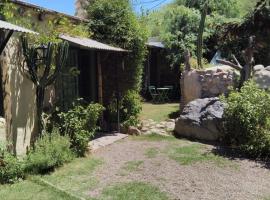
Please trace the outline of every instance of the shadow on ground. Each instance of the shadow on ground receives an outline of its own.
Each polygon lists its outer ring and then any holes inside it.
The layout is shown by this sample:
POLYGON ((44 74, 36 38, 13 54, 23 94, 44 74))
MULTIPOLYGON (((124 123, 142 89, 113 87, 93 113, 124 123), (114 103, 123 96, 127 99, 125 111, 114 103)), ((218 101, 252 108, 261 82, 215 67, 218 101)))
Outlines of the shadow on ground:
POLYGON ((180 111, 178 110, 173 112, 172 112, 168 114, 168 118, 171 119, 175 119, 179 117, 180 113, 180 111))
POLYGON ((254 161, 260 164, 267 169, 270 169, 270 160, 263 160, 259 158, 257 158, 251 157, 246 154, 242 152, 241 151, 241 150, 237 148, 233 148, 225 146, 215 145, 215 148, 211 151, 216 155, 221 156, 227 158, 231 160, 247 160, 254 161))
POLYGON ((212 142, 190 138, 184 137, 180 137, 174 133, 173 135, 178 139, 186 139, 193 142, 198 142, 203 144, 212 145, 214 146, 213 150, 211 152, 216 155, 221 156, 228 159, 233 160, 245 160, 254 161, 266 168, 270 170, 270 158, 269 158, 265 160, 258 158, 251 157, 248 155, 244 153, 238 148, 234 148, 227 146, 224 145, 220 142, 212 142))

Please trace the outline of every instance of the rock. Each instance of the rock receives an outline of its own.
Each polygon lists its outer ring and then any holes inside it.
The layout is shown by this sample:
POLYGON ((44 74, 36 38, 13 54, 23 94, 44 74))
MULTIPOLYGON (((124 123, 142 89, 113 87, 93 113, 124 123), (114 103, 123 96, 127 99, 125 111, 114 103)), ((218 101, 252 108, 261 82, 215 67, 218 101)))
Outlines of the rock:
POLYGON ((130 126, 128 129, 128 133, 127 131, 128 135, 141 135, 141 131, 137 128, 133 126, 130 126))
POLYGON ((166 122, 175 122, 175 119, 167 119, 166 122))
POLYGON ((269 71, 265 69, 266 70, 255 71, 253 78, 254 80, 257 84, 259 88, 264 89, 269 89, 270 87, 270 71, 269 71))
POLYGON ((258 71, 263 70, 265 69, 263 65, 255 65, 253 69, 254 71, 258 71))
POLYGON ((267 66, 265 69, 265 70, 270 71, 270 66, 267 66))
POLYGON ((0 118, 0 128, 5 128, 6 124, 6 122, 5 118, 0 118))
POLYGON ((183 111, 179 118, 176 120, 175 131, 177 135, 187 137, 204 140, 211 141, 215 141, 219 139, 222 134, 220 130, 224 108, 224 104, 217 98, 206 98, 204 99, 197 99, 191 102, 185 106, 183 111))

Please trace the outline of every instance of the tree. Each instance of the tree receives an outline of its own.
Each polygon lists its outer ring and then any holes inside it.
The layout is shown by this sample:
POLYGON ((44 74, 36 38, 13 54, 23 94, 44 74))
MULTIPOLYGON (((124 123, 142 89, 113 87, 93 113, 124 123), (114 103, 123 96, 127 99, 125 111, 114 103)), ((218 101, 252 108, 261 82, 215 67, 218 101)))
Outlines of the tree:
MULTIPOLYGON (((233 17, 238 17, 239 15, 239 6, 238 8, 237 0, 208 0, 208 13, 212 13, 215 12, 219 14, 230 18, 233 17)), ((187 7, 196 9, 200 10, 204 7, 206 0, 176 0, 174 3, 174 4, 179 5, 183 5, 187 7)))
POLYGON ((133 11, 131 6, 128 0, 96 0, 90 2, 88 9, 89 19, 90 19, 89 28, 93 33, 93 36, 96 40, 104 42, 112 45, 119 46, 125 49, 132 51, 128 56, 126 60, 126 66, 130 72, 130 78, 132 81, 132 88, 138 91, 140 90, 141 78, 144 58, 146 53, 145 44, 147 39, 146 30, 142 27, 141 27, 137 18, 133 11))
MULTIPOLYGON (((105 90, 106 101, 108 101, 107 108, 112 107, 110 104, 114 106, 114 100, 117 99, 116 108, 111 110, 119 111, 119 102, 121 103, 120 99, 125 97, 131 89, 132 92, 138 93, 141 88, 141 84, 143 68, 143 64, 146 53, 146 48, 147 34, 145 28, 139 22, 130 4, 129 0, 89 0, 88 14, 90 22, 89 24, 89 28, 93 33, 93 38, 99 41, 123 48, 130 51, 130 53, 126 53, 124 56, 120 57, 119 53, 113 55, 113 59, 109 61, 103 60, 104 64, 109 65, 111 69, 106 70, 102 75, 115 84, 107 84, 108 90, 105 90)), ((111 113, 109 108, 105 114, 105 118, 111 122, 115 122, 114 113, 111 113)), ((124 105, 126 112, 131 112, 124 105)), ((122 119, 118 114, 116 118, 122 119)), ((106 82, 103 86, 106 87, 106 82)), ((132 116, 135 118, 138 116, 132 116)))
POLYGON ((33 144, 39 136, 41 136, 43 128, 42 117, 45 90, 47 86, 53 84, 62 68, 66 63, 68 55, 68 43, 66 42, 56 44, 52 43, 48 43, 47 47, 30 46, 27 39, 23 38, 22 37, 23 56, 24 54, 26 65, 27 63, 27 69, 23 68, 22 71, 36 86, 36 102, 38 133, 34 135, 33 134, 31 140, 33 144))
POLYGON ((161 38, 165 43, 170 52, 169 56, 170 62, 171 60, 172 65, 178 65, 184 62, 184 52, 187 48, 193 56, 195 54, 197 38, 197 33, 199 25, 200 18, 200 14, 199 10, 188 8, 184 6, 177 6, 177 7, 169 9, 164 17, 163 25, 163 29, 161 33, 161 38))

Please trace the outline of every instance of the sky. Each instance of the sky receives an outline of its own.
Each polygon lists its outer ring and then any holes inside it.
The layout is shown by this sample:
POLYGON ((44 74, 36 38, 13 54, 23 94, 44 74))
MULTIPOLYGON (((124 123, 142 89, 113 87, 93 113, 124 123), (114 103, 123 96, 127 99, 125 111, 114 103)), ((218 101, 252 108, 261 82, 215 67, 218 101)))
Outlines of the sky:
MULTIPOLYGON (((74 15, 75 13, 75 0, 24 0, 27 2, 35 4, 40 6, 43 7, 54 10, 71 15, 74 15)), ((172 1, 173 0, 132 0, 134 9, 137 13, 140 13, 141 9, 142 7, 143 9, 144 10, 153 10, 157 9, 166 4, 172 1)))

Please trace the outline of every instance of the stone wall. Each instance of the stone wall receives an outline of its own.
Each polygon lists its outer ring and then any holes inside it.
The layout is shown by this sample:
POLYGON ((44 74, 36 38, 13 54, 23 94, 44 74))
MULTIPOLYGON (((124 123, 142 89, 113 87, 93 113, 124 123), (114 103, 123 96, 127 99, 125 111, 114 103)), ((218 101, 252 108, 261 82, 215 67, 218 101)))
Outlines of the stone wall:
POLYGON ((219 67, 214 67, 203 70, 198 70, 184 71, 181 78, 181 84, 180 82, 182 92, 182 96, 181 105, 185 105, 191 101, 196 99, 203 98, 216 97, 222 94, 227 94, 230 87, 234 86, 237 78, 237 75, 231 67, 227 66, 217 66, 219 67))

